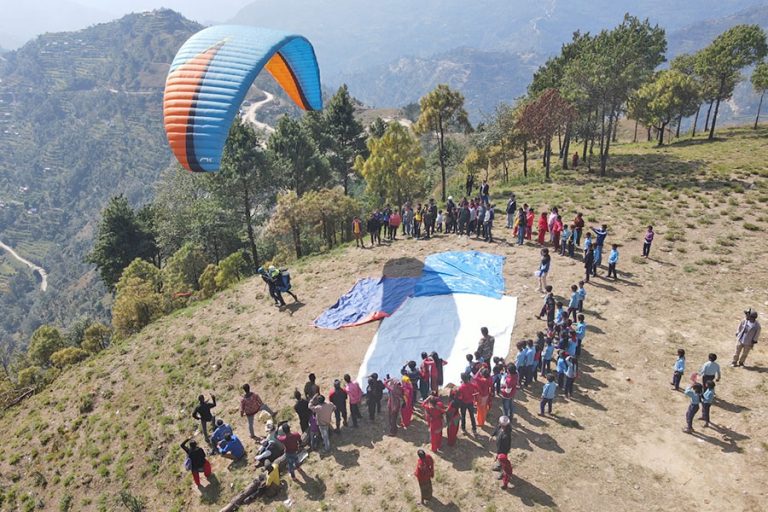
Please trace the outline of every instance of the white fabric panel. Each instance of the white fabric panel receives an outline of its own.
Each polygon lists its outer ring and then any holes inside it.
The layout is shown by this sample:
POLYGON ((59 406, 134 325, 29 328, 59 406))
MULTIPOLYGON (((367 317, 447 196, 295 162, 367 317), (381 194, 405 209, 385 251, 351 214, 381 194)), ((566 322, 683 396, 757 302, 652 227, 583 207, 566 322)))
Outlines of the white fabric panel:
POLYGON ((383 379, 385 375, 398 376, 400 369, 409 359, 421 363, 420 352, 435 352, 448 363, 444 368, 444 384, 460 382, 460 375, 466 367, 466 354, 475 352, 481 337, 480 327, 488 327, 490 334, 495 337, 494 356, 506 357, 509 352, 517 305, 517 297, 504 296, 500 299, 470 294, 452 294, 408 298, 393 315, 383 320, 366 353, 358 375, 358 380, 364 388, 368 375, 375 372, 383 379))

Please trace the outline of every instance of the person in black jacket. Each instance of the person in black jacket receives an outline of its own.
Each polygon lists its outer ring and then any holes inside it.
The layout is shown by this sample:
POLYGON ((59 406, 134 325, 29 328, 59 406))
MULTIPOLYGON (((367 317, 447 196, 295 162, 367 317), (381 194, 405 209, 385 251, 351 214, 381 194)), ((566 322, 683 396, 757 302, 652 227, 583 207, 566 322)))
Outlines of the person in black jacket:
POLYGON ((336 407, 334 412, 336 425, 335 432, 340 432, 340 425, 342 421, 345 427, 347 426, 347 404, 348 396, 345 390, 341 386, 340 380, 336 379, 334 382, 334 387, 329 396, 329 400, 336 407))
MULTIPOLYGON (((511 441, 512 431, 509 417, 505 416, 501 416, 499 419, 499 423, 493 432, 491 438, 496 438, 496 452, 497 456, 500 454, 508 455, 511 449, 511 441)), ((501 470, 501 465, 497 463, 496 467, 493 469, 497 471, 501 470)), ((502 477, 499 474, 499 479, 502 477)))
POLYGON ((197 445, 196 441, 189 438, 181 442, 181 447, 187 455, 188 462, 185 465, 192 474, 195 485, 199 488, 201 484, 200 485, 199 473, 202 471, 209 482, 211 481, 212 472, 210 464, 206 458, 205 451, 197 445))
POLYGON ((584 258, 583 256, 584 261, 585 273, 586 277, 585 278, 585 282, 589 282, 590 274, 595 272, 594 259, 594 253, 591 244, 584 253, 584 258))
POLYGON ((192 413, 192 417, 201 422, 202 432, 206 442, 211 442, 207 430, 207 423, 211 423, 212 430, 215 429, 215 418, 210 409, 216 408, 216 399, 214 395, 211 395, 211 402, 206 402, 204 395, 198 395, 198 404, 192 413))
POLYGON ((380 238, 378 238, 379 234, 380 226, 380 222, 378 217, 377 212, 373 212, 367 221, 366 226, 367 231, 370 235, 371 245, 374 246, 378 239, 378 243, 380 246, 380 238))
POLYGON ((309 430, 310 419, 311 413, 308 400, 303 398, 300 391, 295 390, 294 395, 296 402, 294 406, 294 409, 299 418, 300 428, 303 434, 309 430))

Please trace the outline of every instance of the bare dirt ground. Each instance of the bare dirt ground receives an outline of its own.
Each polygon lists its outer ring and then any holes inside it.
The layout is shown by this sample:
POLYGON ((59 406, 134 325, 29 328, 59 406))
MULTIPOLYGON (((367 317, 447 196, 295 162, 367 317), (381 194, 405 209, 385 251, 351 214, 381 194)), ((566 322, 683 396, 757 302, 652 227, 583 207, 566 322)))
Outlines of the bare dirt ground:
MULTIPOLYGON (((496 187, 499 205, 510 188, 539 210, 557 203, 569 219, 578 208, 592 226, 606 221, 611 232, 607 243, 621 243, 618 281, 601 276, 589 283, 585 308, 589 329, 574 400, 556 399, 553 419, 536 416, 541 385, 518 395, 512 455, 515 474, 510 491, 502 491, 491 470, 493 446, 488 425, 476 437, 460 435, 457 445, 436 455, 435 501, 429 508, 439 511, 550 510, 579 511, 646 510, 765 511, 768 470, 766 407, 768 361, 765 334, 743 369, 728 368, 737 324, 747 306, 759 309, 763 321, 768 314, 768 275, 764 235, 768 227, 768 170, 755 157, 767 154, 766 138, 738 132, 723 141, 700 147, 683 145, 657 150, 641 145, 618 146, 615 175, 602 179, 579 172, 563 173, 553 185, 531 183, 496 187), (677 348, 687 349, 688 372, 697 371, 709 352, 717 352, 723 368, 709 430, 696 421, 696 435, 682 433, 688 399, 668 386, 677 348), (654 223, 657 233, 650 260, 639 259, 644 226, 654 223)), ((0 419, 0 428, 8 434, 0 459, 0 484, 16 505, 6 498, 2 510, 20 510, 28 494, 52 511, 71 495, 72 510, 119 510, 121 488, 146 501, 146 510, 217 510, 254 477, 251 467, 212 459, 219 483, 198 493, 182 468, 183 456, 178 444, 197 427, 189 415, 197 393, 215 393, 220 404, 216 412, 247 438, 246 422, 237 416, 239 386, 249 381, 282 418, 292 418, 292 390, 303 386, 308 372, 316 372, 323 391, 346 372, 355 375, 378 324, 336 331, 311 328, 312 320, 362 277, 415 268, 430 253, 448 250, 479 249, 504 255, 507 294, 519 297, 513 340, 534 336, 544 325, 534 317, 542 303, 533 274, 540 256, 537 244, 515 247, 500 215, 496 218, 497 241, 492 244, 457 236, 439 236, 429 241, 400 241, 373 249, 345 248, 295 263, 291 268, 300 303, 281 311, 271 307, 261 279, 252 279, 207 301, 178 312, 63 375, 50 388, 0 419)), ((333 449, 328 455, 312 454, 304 466, 305 473, 274 501, 249 505, 244 510, 418 510, 418 487, 412 475, 417 449, 427 447, 427 428, 419 418, 396 438, 385 437, 385 417, 332 437, 333 449)), ((549 280, 560 297, 584 275, 581 261, 555 255, 549 280)), ((490 420, 501 415, 496 401, 490 420)))

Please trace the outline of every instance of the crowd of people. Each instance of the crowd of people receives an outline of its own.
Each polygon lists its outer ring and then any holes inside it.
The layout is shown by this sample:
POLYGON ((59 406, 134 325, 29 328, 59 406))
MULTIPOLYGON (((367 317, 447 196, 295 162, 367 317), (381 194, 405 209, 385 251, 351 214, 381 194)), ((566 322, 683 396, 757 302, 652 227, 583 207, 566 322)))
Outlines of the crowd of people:
MULTIPOLYGON (((322 391, 315 375, 310 373, 302 391, 294 391, 294 409, 299 427, 295 432, 287 421, 275 424, 275 412, 244 384, 239 413, 246 417, 250 438, 257 440, 254 462, 261 469, 256 495, 273 496, 279 492, 281 462, 294 480, 309 449, 328 453, 332 448, 332 436, 349 427, 357 429, 364 419, 361 409, 367 410, 367 424, 376 425, 385 402, 387 435, 397 436, 400 428, 411 428, 415 414, 423 419, 431 452, 438 453, 455 447, 460 430, 467 436, 467 415, 473 436, 496 415, 493 432, 495 467, 504 488, 508 487, 513 471, 510 454, 517 393, 525 393, 538 400, 538 415, 553 414, 555 401, 573 399, 579 378, 579 362, 588 329, 584 309, 587 293, 585 286, 601 267, 609 231, 605 224, 587 229, 582 213, 576 213, 571 223, 565 222, 556 206, 540 214, 535 239, 542 246, 540 264, 535 273, 544 302, 536 318, 546 322, 535 338, 517 341, 516 352, 509 359, 493 356, 495 340, 484 327, 475 353, 466 355, 466 366, 458 384, 444 387, 443 368, 446 363, 436 352, 420 354, 419 358, 405 361, 398 376, 369 374, 363 388, 347 374, 333 381, 326 394, 322 391), (584 279, 563 289, 568 291, 560 300, 546 279, 552 268, 552 253, 575 259, 579 250, 585 269, 584 279), (255 435, 254 420, 259 413, 269 416, 263 437, 255 435)), ((413 206, 408 202, 399 209, 385 208, 372 212, 366 223, 356 216, 352 225, 358 247, 365 247, 364 231, 369 234, 371 246, 381 244, 382 236, 394 241, 399 233, 406 238, 430 238, 436 233, 472 235, 492 243, 494 206, 489 199, 488 183, 484 182, 477 197, 454 202, 451 196, 441 211, 433 200, 413 206)), ((207 457, 217 455, 236 461, 246 456, 246 450, 231 425, 215 418, 212 411, 217 405, 214 395, 209 401, 201 394, 192 417, 199 421, 209 452, 189 439, 182 443, 195 484, 200 485, 199 472, 209 479, 213 475, 207 457)), ((716 381, 721 380, 716 354, 712 354, 692 382, 683 392, 692 400, 686 414, 686 432, 693 432, 693 420, 701 405, 705 426, 709 425, 716 381)), ((535 211, 526 204, 518 208, 513 193, 506 204, 506 225, 520 245, 533 239, 535 211)), ((741 366, 761 333, 756 312, 748 309, 738 331, 733 366, 741 366)), ((419 484, 422 504, 431 500, 434 459, 424 449, 418 449, 414 475, 419 484)), ((618 279, 619 245, 613 243, 607 259, 607 278, 618 279)), ((685 368, 685 350, 679 349, 672 380, 673 389, 679 390, 685 368)), ((648 226, 643 241, 642 257, 649 257, 655 233, 652 226, 648 226)), ((279 282, 277 272, 271 268, 261 274, 273 283, 279 282)))

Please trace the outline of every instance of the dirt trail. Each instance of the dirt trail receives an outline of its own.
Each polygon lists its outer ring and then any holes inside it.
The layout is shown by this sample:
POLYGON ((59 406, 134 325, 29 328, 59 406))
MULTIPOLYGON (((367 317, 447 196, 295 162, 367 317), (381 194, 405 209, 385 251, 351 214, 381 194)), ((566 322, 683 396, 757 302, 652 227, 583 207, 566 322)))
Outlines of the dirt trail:
POLYGON ((11 247, 0 241, 0 248, 6 251, 12 256, 20 262, 27 266, 34 271, 37 271, 41 277, 40 288, 44 293, 47 289, 47 274, 46 270, 25 259, 15 252, 11 247))
POLYGON ((252 124, 257 128, 266 132, 271 133, 275 131, 273 127, 256 119, 256 112, 274 99, 274 95, 266 91, 262 91, 266 96, 266 98, 250 105, 245 111, 244 119, 252 124))

